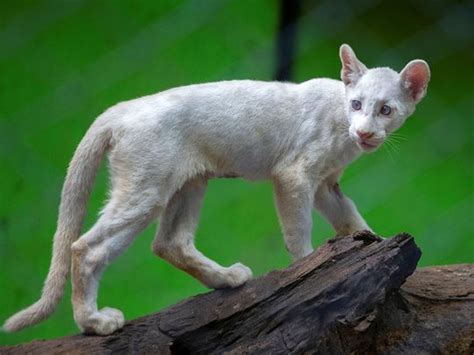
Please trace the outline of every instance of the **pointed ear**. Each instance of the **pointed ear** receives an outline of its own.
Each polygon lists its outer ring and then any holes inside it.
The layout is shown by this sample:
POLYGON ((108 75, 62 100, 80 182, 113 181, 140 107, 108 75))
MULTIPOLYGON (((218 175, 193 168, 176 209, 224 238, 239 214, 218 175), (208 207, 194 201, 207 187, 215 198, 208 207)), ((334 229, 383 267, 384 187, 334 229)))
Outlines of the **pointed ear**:
POLYGON ((416 59, 408 63, 405 67, 400 73, 400 78, 402 87, 406 90, 411 98, 417 103, 425 96, 429 80, 430 80, 430 69, 427 63, 423 60, 416 59))
POLYGON ((367 67, 361 62, 357 58, 354 52, 350 46, 346 44, 342 44, 340 48, 340 57, 342 64, 341 74, 341 78, 345 85, 355 84, 362 76, 367 70, 367 67))

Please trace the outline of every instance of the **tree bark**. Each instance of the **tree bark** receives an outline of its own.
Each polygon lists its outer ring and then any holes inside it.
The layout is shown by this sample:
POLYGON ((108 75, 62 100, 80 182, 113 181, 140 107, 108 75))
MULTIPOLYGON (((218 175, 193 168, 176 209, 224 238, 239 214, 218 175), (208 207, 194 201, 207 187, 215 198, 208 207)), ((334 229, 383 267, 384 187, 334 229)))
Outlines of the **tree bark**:
POLYGON ((412 237, 404 233, 382 241, 370 233, 364 232, 349 236, 331 239, 312 254, 283 270, 275 271, 255 279, 239 289, 213 291, 187 299, 160 312, 128 322, 122 330, 106 337, 77 335, 54 340, 38 341, 11 347, 0 347, 0 354, 45 353, 49 354, 64 353, 148 353, 171 354, 255 353, 282 354, 293 353, 344 354, 451 354, 474 354, 474 265, 469 264, 418 269, 411 277, 421 254, 412 237))

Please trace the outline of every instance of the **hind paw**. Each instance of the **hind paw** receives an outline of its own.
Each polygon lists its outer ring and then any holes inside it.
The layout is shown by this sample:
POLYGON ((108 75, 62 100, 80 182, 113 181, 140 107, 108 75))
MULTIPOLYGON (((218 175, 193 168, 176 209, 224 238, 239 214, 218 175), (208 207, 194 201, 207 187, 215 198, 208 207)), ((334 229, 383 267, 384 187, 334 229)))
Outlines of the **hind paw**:
POLYGON ((86 334, 90 334, 107 335, 111 334, 124 326, 125 321, 123 313, 120 310, 112 308, 106 307, 100 310, 93 313, 89 316, 85 317, 83 316, 78 318, 77 322, 82 332, 86 334))
POLYGON ((251 269, 244 265, 240 263, 235 263, 229 267, 223 268, 213 273, 208 279, 205 283, 208 287, 216 289, 225 288, 234 288, 242 285, 252 278, 252 273, 251 269))

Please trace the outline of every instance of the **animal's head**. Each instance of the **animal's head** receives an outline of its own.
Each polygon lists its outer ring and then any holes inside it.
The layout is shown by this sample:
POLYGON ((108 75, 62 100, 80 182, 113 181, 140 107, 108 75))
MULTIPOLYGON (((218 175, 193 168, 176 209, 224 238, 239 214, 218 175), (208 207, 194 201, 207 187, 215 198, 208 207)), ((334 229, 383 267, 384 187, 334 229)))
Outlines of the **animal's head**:
POLYGON ((399 73, 389 68, 378 68, 368 69, 356 56, 350 46, 343 44, 340 48, 340 56, 342 63, 341 78, 345 85, 346 91, 346 109, 350 125, 349 130, 350 137, 354 140, 361 149, 368 152, 376 150, 384 141, 387 136, 402 126, 404 122, 414 111, 416 106, 425 95, 430 77, 430 70, 428 65, 425 61, 417 59, 408 63, 403 70, 399 73))

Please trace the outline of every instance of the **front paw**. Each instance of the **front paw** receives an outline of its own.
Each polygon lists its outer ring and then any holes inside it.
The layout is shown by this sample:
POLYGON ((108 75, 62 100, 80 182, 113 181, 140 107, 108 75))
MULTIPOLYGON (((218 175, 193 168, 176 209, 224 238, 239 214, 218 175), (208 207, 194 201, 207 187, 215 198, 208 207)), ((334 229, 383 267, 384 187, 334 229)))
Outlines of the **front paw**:
POLYGON ((385 239, 381 237, 369 230, 362 230, 356 232, 352 234, 353 239, 355 240, 359 240, 361 241, 366 245, 372 244, 374 242, 380 242, 384 240, 385 239))

